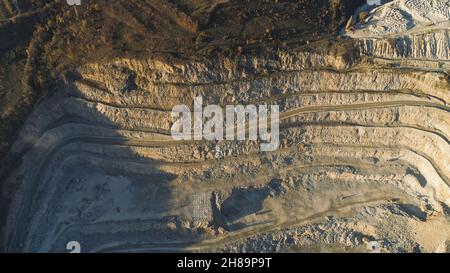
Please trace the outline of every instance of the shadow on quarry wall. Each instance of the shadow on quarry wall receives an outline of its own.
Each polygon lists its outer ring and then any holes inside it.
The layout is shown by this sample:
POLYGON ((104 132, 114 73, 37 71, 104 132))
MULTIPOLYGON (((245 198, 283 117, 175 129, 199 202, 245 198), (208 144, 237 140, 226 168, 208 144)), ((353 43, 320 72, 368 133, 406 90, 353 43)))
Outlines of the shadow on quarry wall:
MULTIPOLYGON (((165 215, 173 203, 174 193, 170 184, 177 176, 160 170, 157 166, 160 162, 149 160, 140 160, 141 167, 148 168, 147 174, 135 174, 126 171, 127 165, 120 169, 120 164, 125 164, 129 159, 105 159, 106 165, 113 160, 118 168, 111 166, 105 167, 100 164, 101 158, 96 159, 95 155, 81 154, 69 163, 64 163, 70 155, 57 152, 68 145, 77 141, 83 141, 82 137, 55 147, 40 167, 40 170, 33 179, 28 181, 25 197, 21 201, 22 209, 10 213, 18 214, 18 219, 15 225, 13 236, 9 235, 7 241, 7 252, 34 252, 38 251, 51 252, 67 252, 66 245, 68 241, 77 241, 81 244, 83 252, 95 251, 97 247, 115 243, 131 244, 138 243, 150 243, 154 241, 168 240, 172 237, 192 239, 188 233, 182 234, 170 234, 167 229, 167 224, 174 223, 178 229, 182 229, 180 220, 177 215, 165 215), (46 204, 41 204, 42 199, 54 189, 54 193, 46 204), (42 207, 46 207, 45 213, 36 218, 31 218, 38 213, 43 213, 42 207), (44 170, 53 173, 49 176, 45 175, 44 170), (22 249, 26 244, 31 244, 30 248, 22 249), (33 230, 31 234, 29 229, 33 224, 33 230), (45 183, 51 184, 41 188, 45 183), (53 237, 52 232, 59 235, 53 237), (57 164, 59 168, 53 169, 57 164), (95 232, 98 227, 99 233, 95 232)), ((48 150, 37 150, 37 154, 48 153, 48 150)), ((19 175, 17 179, 23 179, 24 175, 19 175)))
MULTIPOLYGON (((10 173, 18 183, 26 183, 26 195, 21 201, 22 207, 18 213, 19 219, 15 224, 16 228, 13 235, 9 234, 7 240, 7 252, 35 251, 66 252, 66 242, 77 241, 81 244, 83 252, 107 252, 128 249, 132 251, 180 251, 205 239, 205 234, 198 229, 186 228, 185 223, 199 220, 194 215, 188 216, 170 212, 186 208, 190 211, 197 209, 212 209, 212 215, 200 220, 215 228, 222 228, 228 231, 235 231, 263 223, 245 220, 246 217, 261 212, 264 200, 273 192, 279 192, 279 182, 275 181, 264 187, 237 188, 219 201, 219 210, 215 205, 214 194, 211 193, 202 200, 196 200, 194 195, 179 194, 184 188, 176 183, 177 176, 160 168, 164 162, 136 157, 136 151, 129 147, 125 140, 96 140, 96 134, 87 135, 78 130, 68 134, 69 139, 50 147, 34 147, 36 156, 47 155, 39 160, 36 174, 31 167, 24 168, 31 173, 15 173, 13 169, 10 173), (45 213, 38 201, 51 192, 51 197, 45 205, 45 213), (97 152, 100 148, 113 156, 107 156, 97 152), (136 168, 145 169, 145 174, 134 171, 136 168), (85 150, 91 143, 99 146, 85 150), (37 218, 31 218, 37 213, 44 213, 37 218), (111 147, 121 147, 119 153, 111 147)), ((35 142, 43 132, 56 129, 63 125, 71 124, 80 126, 90 124, 114 130, 119 129, 116 122, 94 108, 83 105, 86 109, 78 108, 54 119, 48 124, 41 124, 43 130, 34 138, 35 142), (94 122, 87 120, 76 113, 86 113, 96 117, 94 122)), ((48 101, 40 107, 44 113, 34 114, 30 118, 53 116, 47 104, 61 103, 62 99, 76 90, 54 94, 55 101, 48 101)), ((120 96, 134 92, 134 74, 129 71, 131 77, 124 77, 125 90, 119 90, 115 95, 120 96)), ((17 157, 17 168, 21 164, 30 164, 23 155, 17 157)), ((18 189, 10 189, 10 196, 18 189)), ((32 146, 24 150, 31 151, 32 146)), ((79 80, 79 75, 73 80, 79 80)))
MULTIPOLYGON (((78 133, 74 131, 69 137, 74 139, 64 140, 52 147, 33 147, 35 156, 46 155, 43 160, 39 160, 37 171, 33 172, 33 166, 27 166, 25 173, 16 173, 14 168, 9 173, 15 181, 25 187, 25 197, 20 201, 21 207, 19 211, 8 212, 19 216, 12 234, 8 234, 4 248, 8 252, 34 252, 38 251, 67 252, 66 245, 68 241, 77 241, 81 244, 83 252, 121 251, 120 249, 138 249, 145 244, 143 251, 157 251, 174 241, 187 243, 173 244, 173 249, 185 247, 199 240, 199 234, 182 226, 184 220, 180 215, 169 213, 178 203, 176 189, 172 183, 178 176, 160 169, 161 161, 132 157, 136 152, 120 139, 96 142, 95 137, 85 135, 73 138, 78 133), (109 147, 120 147, 120 154, 116 158, 84 151, 79 146, 94 144, 109 150, 109 147), (37 201, 54 191, 47 203, 43 205, 37 201), (36 213, 43 213, 42 206, 46 207, 45 213, 33 219, 36 213), (31 224, 34 230, 30 234, 31 224)), ((84 124, 89 121, 71 114, 61 117, 44 127, 44 131, 57 128, 65 124, 84 124)), ((16 167, 29 162, 21 157, 17 157, 16 167)), ((2 198, 5 211, 9 207, 11 200, 2 198)), ((19 188, 11 188, 7 190, 11 197, 19 188)), ((97 112, 101 120, 109 119, 104 114, 97 112)), ((105 122, 104 127, 114 130, 110 122, 105 122)), ((130 87, 126 92, 131 92, 133 84, 127 81, 126 85, 130 87)), ((189 205, 190 199, 181 201, 184 206, 189 205)), ((88 112, 94 109, 78 109, 88 112)), ((51 108, 41 107, 50 112, 51 108)))
MULTIPOLYGON (((263 208, 263 201, 268 197, 270 192, 267 187, 257 188, 250 187, 252 188, 237 188, 233 189, 232 193, 222 202, 220 212, 215 214, 215 218, 222 219, 223 224, 223 228, 229 231, 235 231, 249 226, 247 224, 238 221, 243 217, 254 214, 260 212, 263 208)), ((254 224, 260 224, 258 223, 251 223, 254 224)), ((218 223, 218 220, 214 221, 218 223)))

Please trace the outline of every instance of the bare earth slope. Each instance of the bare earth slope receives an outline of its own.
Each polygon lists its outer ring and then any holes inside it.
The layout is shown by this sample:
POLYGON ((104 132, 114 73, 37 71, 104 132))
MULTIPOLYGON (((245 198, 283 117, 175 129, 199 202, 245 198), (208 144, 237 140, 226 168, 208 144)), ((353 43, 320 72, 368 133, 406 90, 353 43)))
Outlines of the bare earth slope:
MULTIPOLYGON (((235 2, 199 1, 196 10, 180 1, 169 1, 187 16, 173 15, 198 44, 198 48, 181 50, 179 54, 163 52, 133 56, 110 53, 116 57, 67 64, 71 69, 52 96, 38 105, 29 116, 6 158, 15 164, 3 173, 3 198, 8 208, 3 234, 4 251, 47 252, 64 252, 67 241, 79 241, 86 252, 216 251, 229 252, 367 251, 367 243, 377 241, 385 252, 447 252, 450 238, 450 145, 449 28, 444 24, 406 33, 363 32, 370 28, 360 23, 351 37, 333 37, 344 19, 324 24, 328 32, 313 34, 319 29, 309 28, 310 34, 302 36, 290 8, 280 6, 291 1, 280 1, 246 20, 239 33, 233 34, 234 24, 230 16, 239 5, 235 2), (192 103, 193 98, 202 95, 205 104, 256 104, 263 102, 281 105, 280 148, 273 152, 260 152, 256 141, 192 141, 176 142, 170 137, 170 128, 174 120, 169 113, 174 105, 192 103), (274 28, 261 26, 276 21, 274 28), (216 13, 206 21, 204 14, 216 13)), ((330 1, 337 6, 347 1, 330 1)))

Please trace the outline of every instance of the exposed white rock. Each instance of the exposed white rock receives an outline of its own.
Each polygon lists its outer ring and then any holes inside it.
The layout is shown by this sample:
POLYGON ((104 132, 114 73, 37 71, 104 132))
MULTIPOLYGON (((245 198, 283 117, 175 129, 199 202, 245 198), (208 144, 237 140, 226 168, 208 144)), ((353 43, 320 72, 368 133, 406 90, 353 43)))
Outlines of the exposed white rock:
POLYGON ((395 0, 381 6, 377 7, 370 12, 369 17, 355 25, 353 30, 347 33, 349 36, 357 38, 378 37, 385 37, 402 36, 409 33, 413 33, 431 31, 437 29, 448 29, 450 25, 449 23, 450 17, 450 1, 446 0, 395 0))

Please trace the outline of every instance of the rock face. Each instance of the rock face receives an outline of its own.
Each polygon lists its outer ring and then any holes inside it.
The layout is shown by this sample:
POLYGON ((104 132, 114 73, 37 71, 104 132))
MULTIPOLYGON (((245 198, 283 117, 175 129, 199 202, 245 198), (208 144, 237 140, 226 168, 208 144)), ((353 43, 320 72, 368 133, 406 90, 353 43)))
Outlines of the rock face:
MULTIPOLYGON (((267 52, 251 51, 228 55, 212 54, 207 58, 183 61, 175 58, 124 58, 81 64, 55 94, 35 108, 11 149, 8 159, 21 158, 4 176, 3 195, 10 205, 3 236, 4 251, 47 252, 64 252, 68 241, 79 241, 84 252, 210 251, 217 252, 254 252, 369 251, 367 247, 375 244, 387 252, 425 252, 446 251, 450 236, 450 147, 449 28, 434 27, 408 34, 352 37, 334 42, 323 50, 310 50, 323 44, 323 38, 302 48, 288 46, 267 52), (204 104, 232 105, 268 103, 280 105, 280 148, 272 152, 261 152, 257 141, 174 141, 169 133, 174 120, 170 111, 177 104, 191 105, 194 98, 202 95, 204 104)), ((295 39, 286 38, 285 43, 296 43, 295 39)), ((344 1, 331 1, 336 5, 345 5, 344 1)))

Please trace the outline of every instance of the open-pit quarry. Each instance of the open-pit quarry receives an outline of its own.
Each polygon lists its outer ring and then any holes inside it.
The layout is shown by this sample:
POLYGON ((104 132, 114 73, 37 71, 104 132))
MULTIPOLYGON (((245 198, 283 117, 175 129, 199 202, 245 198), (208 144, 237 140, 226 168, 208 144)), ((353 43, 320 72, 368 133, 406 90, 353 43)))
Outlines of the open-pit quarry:
MULTIPOLYGON (((192 28, 206 57, 184 58, 175 54, 165 57, 167 52, 141 57, 122 56, 77 64, 51 94, 37 103, 25 120, 4 161, 1 186, 4 212, 1 243, 4 252, 67 252, 66 245, 73 240, 79 242, 83 252, 370 252, 369 246, 375 242, 382 252, 447 252, 450 248, 450 0, 396 0, 368 10, 363 19, 352 13, 355 23, 346 27, 344 22, 335 33, 313 34, 305 40, 288 12, 296 12, 285 6, 294 1, 275 1, 260 1, 276 10, 269 12, 263 5, 249 6, 258 12, 248 14, 240 32, 235 34, 229 18, 243 3, 239 1, 203 1, 200 14, 213 13, 216 19, 192 28), (266 152, 260 151, 260 141, 194 140, 175 141, 170 134, 175 119, 170 112, 175 105, 192 105, 193 99, 202 96, 204 105, 280 105, 279 149, 266 152), (244 38, 246 31, 253 33, 263 27, 257 38, 244 38), (227 48, 231 44, 230 51, 215 52, 212 48, 227 48), (276 28, 265 29, 266 20, 276 28), (207 9, 208 2, 214 2, 214 8, 207 9), (227 38, 217 36, 226 32, 227 38)), ((183 10, 187 17, 193 20, 189 10, 183 10)), ((324 1, 337 5, 344 1, 324 1)))

